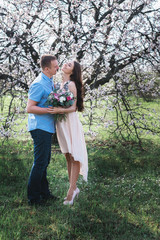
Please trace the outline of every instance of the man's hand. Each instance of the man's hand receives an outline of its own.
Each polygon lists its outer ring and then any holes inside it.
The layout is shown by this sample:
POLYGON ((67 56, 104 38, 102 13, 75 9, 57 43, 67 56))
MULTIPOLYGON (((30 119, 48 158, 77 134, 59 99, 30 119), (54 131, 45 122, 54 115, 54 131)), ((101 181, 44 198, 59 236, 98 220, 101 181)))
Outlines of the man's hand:
POLYGON ((48 113, 53 114, 64 114, 64 108, 60 107, 49 107, 48 109, 47 107, 48 113))
POLYGON ((63 114, 73 112, 77 111, 76 110, 76 108, 73 104, 72 106, 68 108, 56 107, 51 107, 47 108, 48 112, 48 113, 53 114, 63 114))

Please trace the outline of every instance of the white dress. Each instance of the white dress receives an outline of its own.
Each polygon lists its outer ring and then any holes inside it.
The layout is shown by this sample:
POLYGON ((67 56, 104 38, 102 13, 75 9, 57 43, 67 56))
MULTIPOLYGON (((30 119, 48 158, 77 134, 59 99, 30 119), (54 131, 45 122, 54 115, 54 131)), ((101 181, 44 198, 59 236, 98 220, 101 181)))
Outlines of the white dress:
POLYGON ((75 161, 79 161, 80 163, 80 173, 83 177, 84 180, 87 181, 88 171, 88 157, 85 140, 82 125, 76 112, 66 113, 66 119, 61 121, 57 121, 56 126, 57 136, 58 140, 62 153, 70 153, 73 157, 75 161))

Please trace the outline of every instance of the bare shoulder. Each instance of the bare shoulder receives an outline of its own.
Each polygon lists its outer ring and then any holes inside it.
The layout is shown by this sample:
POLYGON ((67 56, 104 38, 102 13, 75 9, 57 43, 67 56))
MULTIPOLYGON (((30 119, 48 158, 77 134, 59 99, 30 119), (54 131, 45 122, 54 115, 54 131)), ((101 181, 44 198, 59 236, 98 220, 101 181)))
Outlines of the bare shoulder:
POLYGON ((74 90, 75 91, 76 90, 76 86, 74 82, 72 81, 70 81, 68 85, 68 87, 70 91, 74 90))
POLYGON ((77 91, 75 83, 72 81, 70 81, 68 85, 69 90, 75 95, 77 94, 77 91))
POLYGON ((75 82, 71 81, 70 80, 68 86, 71 87, 75 87, 76 88, 75 82))

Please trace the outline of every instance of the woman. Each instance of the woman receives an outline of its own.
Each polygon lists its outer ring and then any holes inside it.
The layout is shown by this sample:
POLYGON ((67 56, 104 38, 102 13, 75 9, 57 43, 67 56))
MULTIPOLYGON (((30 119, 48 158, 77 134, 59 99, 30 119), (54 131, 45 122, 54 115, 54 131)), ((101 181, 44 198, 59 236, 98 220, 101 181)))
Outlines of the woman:
POLYGON ((66 63, 62 67, 63 80, 61 86, 64 90, 68 84, 68 89, 72 92, 76 100, 72 106, 68 108, 54 107, 49 110, 51 114, 66 113, 67 117, 65 120, 59 121, 56 124, 57 137, 62 153, 64 153, 67 161, 67 165, 70 185, 67 195, 64 202, 64 205, 72 205, 75 197, 79 194, 80 190, 78 189, 76 184, 78 179, 79 174, 83 175, 84 180, 87 181, 88 169, 88 158, 85 141, 82 126, 77 114, 75 110, 82 112, 84 108, 83 103, 83 89, 81 68, 79 63, 75 61, 66 63))

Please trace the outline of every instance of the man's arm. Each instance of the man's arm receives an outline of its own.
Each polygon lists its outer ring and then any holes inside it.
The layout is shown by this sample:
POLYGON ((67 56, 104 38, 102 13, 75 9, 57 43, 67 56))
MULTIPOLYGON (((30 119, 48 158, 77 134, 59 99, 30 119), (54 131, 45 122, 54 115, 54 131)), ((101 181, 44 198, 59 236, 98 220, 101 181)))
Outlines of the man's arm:
POLYGON ((37 103, 39 103, 30 99, 28 99, 27 106, 27 111, 28 113, 39 114, 44 114, 48 113, 48 108, 42 108, 37 106, 37 103))

